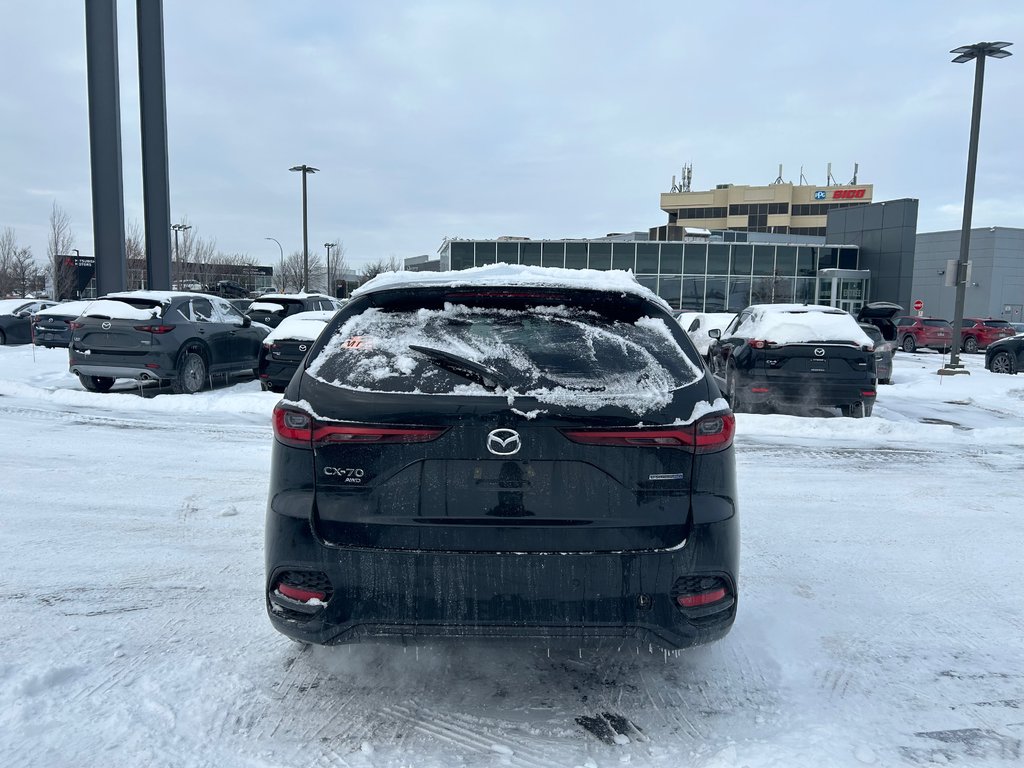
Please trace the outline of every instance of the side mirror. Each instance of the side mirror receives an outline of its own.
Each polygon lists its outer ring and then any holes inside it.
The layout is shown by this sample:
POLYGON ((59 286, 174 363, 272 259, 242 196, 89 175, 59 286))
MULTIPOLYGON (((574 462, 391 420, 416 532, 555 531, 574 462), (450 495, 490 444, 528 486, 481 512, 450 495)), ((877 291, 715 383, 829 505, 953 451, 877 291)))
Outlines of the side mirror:
POLYGON ((242 315, 242 328, 246 328, 250 327, 252 323, 251 318, 247 315, 242 315))
POLYGON ((708 336, 713 339, 717 340, 721 338, 721 330, 717 328, 713 328, 708 331, 708 336))

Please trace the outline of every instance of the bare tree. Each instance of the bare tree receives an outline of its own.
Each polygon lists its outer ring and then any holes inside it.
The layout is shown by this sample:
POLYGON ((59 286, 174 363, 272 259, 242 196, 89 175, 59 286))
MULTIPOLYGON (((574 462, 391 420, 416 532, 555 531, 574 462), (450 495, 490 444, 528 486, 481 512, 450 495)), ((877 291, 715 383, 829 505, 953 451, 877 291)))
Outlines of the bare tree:
POLYGON ((360 285, 382 273, 402 271, 402 265, 395 255, 390 255, 387 259, 381 258, 366 264, 360 271, 360 285))
POLYGON ((6 226, 0 233, 0 298, 13 295, 16 289, 15 266, 15 260, 18 250, 18 245, 15 229, 6 226))
POLYGON ((73 262, 69 263, 74 244, 74 236, 71 231, 71 220, 66 211, 54 200, 49 218, 49 229, 47 246, 48 258, 54 297, 59 299, 72 297, 77 287, 76 282, 77 270, 73 262))
POLYGON ((15 290, 23 296, 37 283, 45 284, 45 276, 37 264, 29 246, 16 248, 12 262, 12 274, 15 284, 15 290))
POLYGON ((137 220, 133 220, 126 229, 125 241, 127 265, 127 286, 129 290, 140 289, 146 287, 147 269, 145 247, 143 231, 137 220))
MULTIPOLYGON (((292 292, 309 291, 308 286, 303 285, 303 255, 301 251, 297 251, 288 255, 285 259, 280 279, 282 292, 292 292)), ((308 257, 308 267, 311 285, 319 285, 323 282, 325 273, 325 266, 321 255, 317 253, 310 253, 308 257)))

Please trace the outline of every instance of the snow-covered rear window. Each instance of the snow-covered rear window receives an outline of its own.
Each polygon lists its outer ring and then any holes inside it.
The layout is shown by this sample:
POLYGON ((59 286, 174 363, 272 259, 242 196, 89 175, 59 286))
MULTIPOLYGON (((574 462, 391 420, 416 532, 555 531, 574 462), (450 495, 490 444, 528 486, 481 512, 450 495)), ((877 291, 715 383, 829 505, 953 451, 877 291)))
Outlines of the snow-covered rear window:
POLYGON ((109 319, 144 320, 162 316, 164 304, 158 301, 137 298, 126 299, 101 298, 91 303, 82 315, 90 317, 109 319))
POLYGON ((820 342, 845 343, 859 345, 871 345, 872 341, 859 326, 852 316, 840 310, 825 310, 801 307, 782 310, 775 307, 765 309, 749 308, 740 315, 739 326, 730 335, 742 338, 766 340, 778 344, 790 344, 820 342))
POLYGON ((257 312, 280 313, 285 311, 285 307, 284 304, 275 302, 255 301, 248 307, 248 313, 257 312))
POLYGON ((536 306, 520 309, 469 306, 449 303, 442 307, 390 311, 374 307, 345 321, 309 367, 308 373, 325 382, 362 390, 401 393, 480 395, 503 394, 533 397, 543 402, 582 405, 590 408, 614 403, 637 410, 666 405, 673 390, 698 380, 702 371, 683 353, 664 320, 642 317, 626 320, 579 307, 536 306))

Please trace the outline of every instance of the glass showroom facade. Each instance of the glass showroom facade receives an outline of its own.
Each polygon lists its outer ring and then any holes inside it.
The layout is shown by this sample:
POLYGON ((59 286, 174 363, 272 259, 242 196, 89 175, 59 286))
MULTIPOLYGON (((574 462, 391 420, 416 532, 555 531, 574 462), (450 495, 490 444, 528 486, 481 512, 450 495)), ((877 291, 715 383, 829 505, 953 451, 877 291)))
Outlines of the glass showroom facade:
MULTIPOLYGON (((584 240, 447 240, 441 248, 441 270, 456 270, 502 262, 549 267, 631 270, 639 282, 654 291, 676 309, 707 312, 738 311, 751 304, 768 303, 817 303, 832 303, 826 294, 833 283, 819 279, 819 270, 858 270, 859 248, 851 246, 734 242, 679 242, 584 240)), ((866 285, 860 285, 857 298, 863 301, 866 296, 866 285)))

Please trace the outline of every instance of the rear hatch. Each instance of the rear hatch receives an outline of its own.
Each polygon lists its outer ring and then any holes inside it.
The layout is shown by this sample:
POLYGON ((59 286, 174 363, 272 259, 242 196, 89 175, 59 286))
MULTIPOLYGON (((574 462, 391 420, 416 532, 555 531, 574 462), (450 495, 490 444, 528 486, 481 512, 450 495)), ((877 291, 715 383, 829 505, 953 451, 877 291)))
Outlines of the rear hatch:
POLYGON ((813 342, 778 346, 763 350, 761 365, 767 378, 782 377, 812 378, 819 376, 824 379, 860 381, 874 371, 871 362, 874 355, 863 348, 846 343, 813 342))
MULTIPOLYGON (((437 309, 370 311, 328 329, 315 348, 298 394, 316 413, 313 442, 316 497, 315 530, 325 541, 339 545, 409 550, 542 552, 649 550, 675 547, 685 541, 696 453, 696 426, 642 427, 688 421, 698 403, 706 403, 711 394, 697 357, 679 326, 654 306, 620 297, 614 307, 573 305, 522 309, 522 296, 501 306, 459 308, 437 302, 437 309), (665 318, 645 318, 650 308, 665 318)), ((731 438, 731 418, 716 416, 720 427, 731 438)))
POLYGON ((134 299, 129 300, 99 299, 91 305, 86 314, 77 319, 74 335, 74 349, 81 351, 87 350, 92 353, 109 354, 145 355, 151 351, 153 335, 149 328, 163 324, 161 317, 164 307, 159 301, 134 299))
POLYGON ((258 299, 251 304, 247 313, 253 322, 261 323, 270 327, 277 327, 284 318, 291 315, 305 310, 305 302, 300 299, 292 299, 277 297, 268 297, 258 299))

